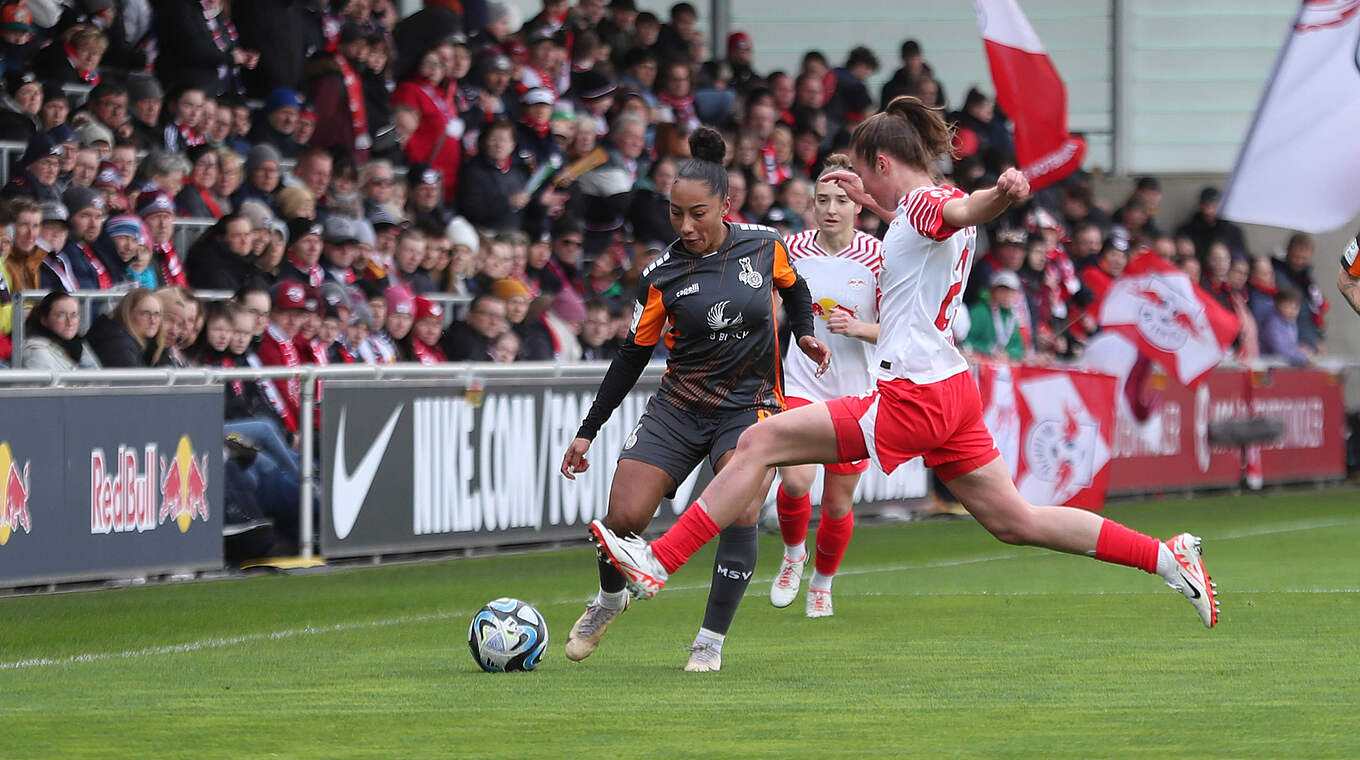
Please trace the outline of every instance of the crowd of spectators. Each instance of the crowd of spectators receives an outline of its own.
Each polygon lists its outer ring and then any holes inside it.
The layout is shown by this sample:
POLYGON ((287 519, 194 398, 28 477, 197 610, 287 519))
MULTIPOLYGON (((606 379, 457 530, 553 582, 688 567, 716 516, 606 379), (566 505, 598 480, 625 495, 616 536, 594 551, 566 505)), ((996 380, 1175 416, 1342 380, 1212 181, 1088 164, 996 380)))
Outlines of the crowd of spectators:
MULTIPOLYGON (((24 353, 26 366, 161 366, 201 360, 205 313, 192 294, 195 289, 225 290, 261 299, 251 344, 238 360, 270 363, 494 361, 608 359, 627 330, 626 313, 641 271, 672 239, 666 198, 689 133, 702 122, 719 127, 729 144, 732 220, 767 224, 792 234, 811 224, 812 181, 826 155, 845 147, 853 126, 893 96, 908 94, 952 111, 958 156, 940 169, 963 190, 985 186, 1015 160, 1006 116, 976 87, 951 104, 917 41, 902 44, 899 66, 874 99, 866 83, 881 65, 871 50, 856 46, 837 67, 821 52, 809 51, 797 71, 756 71, 751 37, 737 31, 712 55, 692 5, 678 2, 663 20, 625 0, 545 0, 541 13, 521 22, 514 8, 495 0, 433 0, 404 20, 386 0, 20 0, 0 4, 0 66, 7 94, 0 106, 0 139, 25 143, 1 196, 0 358, 8 358, 13 292, 26 289, 117 290, 164 296, 157 326, 147 296, 99 316, 62 360, 49 350, 24 353), (176 230, 186 216, 214 223, 186 245, 176 230)), ((1150 250, 1174 262, 1244 320, 1236 348, 1242 358, 1266 354, 1304 365, 1320 351, 1325 300, 1311 278, 1312 241, 1297 234, 1281 256, 1251 256, 1240 229, 1218 216, 1218 191, 1206 187, 1193 217, 1174 227, 1159 217, 1160 184, 1149 176, 1118 206, 1094 196, 1089 176, 1079 172, 984 232, 957 338, 974 353, 1019 358, 1075 357, 1095 330, 1099 300, 1129 259, 1150 250)), ((41 314, 29 335, 38 344, 60 338, 58 311, 41 314)), ((865 214, 860 226, 876 232, 881 222, 865 214)))

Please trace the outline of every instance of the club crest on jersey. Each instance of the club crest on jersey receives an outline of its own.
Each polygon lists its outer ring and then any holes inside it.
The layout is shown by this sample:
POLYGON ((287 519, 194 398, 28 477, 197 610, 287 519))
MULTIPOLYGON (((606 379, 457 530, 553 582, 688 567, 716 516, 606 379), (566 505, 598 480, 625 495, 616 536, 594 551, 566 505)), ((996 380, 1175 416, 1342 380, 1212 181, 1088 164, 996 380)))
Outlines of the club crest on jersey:
POLYGON ((678 298, 699 293, 700 287, 699 283, 696 282, 677 291, 674 297, 678 299, 678 298))
POLYGON ((856 278, 848 281, 848 286, 852 288, 859 289, 863 288, 867 286, 867 282, 862 279, 856 278))
POLYGON ((739 261, 741 271, 738 276, 739 281, 747 285, 753 289, 759 289, 763 283, 763 278, 761 274, 753 269, 751 262, 750 257, 742 257, 739 261))
POLYGON ((743 324, 743 316, 739 311, 733 318, 727 318, 725 311, 731 300, 723 300, 713 305, 707 313, 707 323, 711 330, 710 340, 725 341, 731 339, 742 340, 749 334, 749 330, 731 330, 743 324))

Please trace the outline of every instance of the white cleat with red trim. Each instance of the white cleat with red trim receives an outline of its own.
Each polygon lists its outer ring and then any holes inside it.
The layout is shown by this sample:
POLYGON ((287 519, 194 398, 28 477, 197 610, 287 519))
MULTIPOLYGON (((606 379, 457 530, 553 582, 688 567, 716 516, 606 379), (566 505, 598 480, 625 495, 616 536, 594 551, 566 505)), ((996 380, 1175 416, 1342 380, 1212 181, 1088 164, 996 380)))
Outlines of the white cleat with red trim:
POLYGON ((637 536, 620 537, 598 520, 593 520, 590 525, 590 531, 599 550, 605 557, 624 577, 626 585, 635 599, 652 599, 664 586, 668 579, 668 573, 654 555, 649 544, 637 536))
POLYGON ((1218 621, 1219 608, 1216 593, 1216 585, 1212 582, 1203 562, 1201 554, 1202 539, 1188 533, 1183 533, 1169 540, 1166 544, 1175 557, 1178 566, 1174 577, 1165 579, 1168 586, 1184 594, 1195 607, 1205 627, 1213 627, 1218 621))
POLYGON ((804 552, 802 559, 797 561, 791 560, 786 556, 782 557, 780 569, 772 583, 770 594, 770 602, 777 608, 783 608, 789 606, 797 596, 805 566, 808 560, 807 552, 804 552))
POLYGON ((810 588, 807 593, 806 604, 806 616, 810 618, 829 617, 835 615, 830 590, 819 590, 810 588))

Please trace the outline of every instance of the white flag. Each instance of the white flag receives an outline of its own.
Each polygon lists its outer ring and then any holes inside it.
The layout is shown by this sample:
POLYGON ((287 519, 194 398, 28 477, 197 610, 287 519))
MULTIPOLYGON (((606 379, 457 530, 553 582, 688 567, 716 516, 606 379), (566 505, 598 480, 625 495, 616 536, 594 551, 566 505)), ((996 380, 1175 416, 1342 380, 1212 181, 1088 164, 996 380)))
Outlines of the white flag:
POLYGON ((1222 216, 1234 220, 1321 233, 1340 228, 1360 213, 1360 95, 1360 0, 1304 0, 1283 48, 1240 153, 1222 205, 1222 216))

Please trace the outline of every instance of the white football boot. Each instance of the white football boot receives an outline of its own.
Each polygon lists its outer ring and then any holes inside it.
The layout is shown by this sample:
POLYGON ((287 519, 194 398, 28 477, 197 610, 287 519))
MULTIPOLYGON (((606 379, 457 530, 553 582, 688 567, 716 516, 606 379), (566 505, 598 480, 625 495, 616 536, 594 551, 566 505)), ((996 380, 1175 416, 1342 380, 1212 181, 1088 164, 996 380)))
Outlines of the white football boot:
POLYGON ((582 661, 595 651, 607 630, 617 616, 628 608, 628 600, 625 596, 624 606, 619 609, 610 609, 593 601, 588 604, 584 613, 576 622, 569 633, 565 648, 566 657, 572 661, 582 661))
POLYGON ((689 647, 690 657, 684 668, 685 672, 715 672, 721 670, 721 654, 719 649, 710 644, 697 641, 689 647))
POLYGON ((649 544, 637 536, 619 537, 599 520, 593 520, 590 525, 590 530, 598 549, 622 574, 628 587, 634 598, 643 599, 653 598, 664 586, 668 579, 668 573, 654 555, 649 544))
POLYGON ((777 608, 783 608, 789 606, 796 597, 799 590, 801 580, 808 558, 806 551, 801 560, 797 561, 790 560, 786 555, 782 556, 780 568, 772 583, 770 594, 770 600, 772 605, 777 608))
POLYGON ((1212 627, 1217 623, 1219 610, 1216 594, 1216 585, 1212 582, 1203 562, 1201 554, 1202 539, 1188 533, 1183 533, 1165 542, 1176 558, 1178 566, 1175 576, 1166 580, 1168 586, 1182 593, 1194 605, 1206 627, 1212 627))
POLYGON ((806 616, 810 618, 829 617, 834 615, 831 592, 830 590, 818 590, 810 588, 807 593, 806 604, 806 616))

